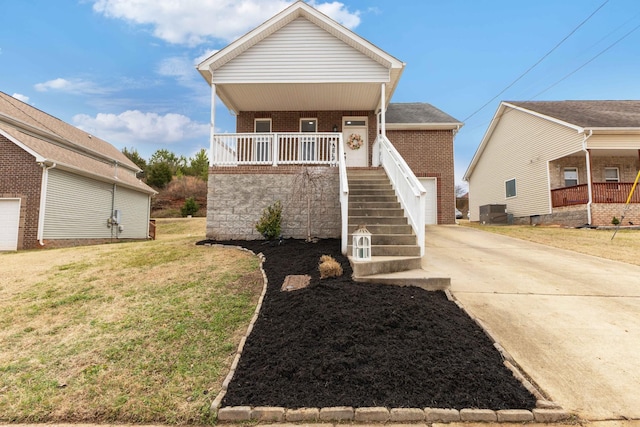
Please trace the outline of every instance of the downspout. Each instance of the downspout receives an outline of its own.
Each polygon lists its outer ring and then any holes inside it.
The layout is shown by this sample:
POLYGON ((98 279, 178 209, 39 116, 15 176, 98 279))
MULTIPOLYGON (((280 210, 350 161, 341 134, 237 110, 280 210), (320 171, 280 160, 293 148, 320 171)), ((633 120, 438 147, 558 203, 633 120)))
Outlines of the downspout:
POLYGON ((41 185, 40 201, 38 221, 38 225, 37 238, 40 245, 44 247, 44 225, 46 205, 46 200, 48 184, 48 173, 49 169, 54 169, 57 165, 53 162, 49 162, 49 166, 46 161, 40 163, 40 165, 43 169, 41 185))
POLYGON ((591 209, 593 197, 592 188, 591 165, 590 153, 587 147, 587 141, 592 135, 594 131, 590 130, 588 136, 585 132, 582 144, 582 149, 585 153, 587 174, 588 194, 587 213, 587 220, 589 226, 592 222, 592 214, 591 209))

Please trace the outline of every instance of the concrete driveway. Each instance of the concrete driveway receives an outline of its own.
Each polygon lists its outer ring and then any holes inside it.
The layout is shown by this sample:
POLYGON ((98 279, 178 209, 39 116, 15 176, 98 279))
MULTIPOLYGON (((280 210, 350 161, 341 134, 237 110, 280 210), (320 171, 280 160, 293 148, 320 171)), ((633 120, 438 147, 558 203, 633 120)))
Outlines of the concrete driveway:
POLYGON ((549 399, 586 420, 640 419, 640 267, 558 249, 460 226, 428 226, 426 237, 427 245, 422 267, 432 273, 451 277, 451 291, 470 313, 483 321, 492 331, 498 340, 549 399))

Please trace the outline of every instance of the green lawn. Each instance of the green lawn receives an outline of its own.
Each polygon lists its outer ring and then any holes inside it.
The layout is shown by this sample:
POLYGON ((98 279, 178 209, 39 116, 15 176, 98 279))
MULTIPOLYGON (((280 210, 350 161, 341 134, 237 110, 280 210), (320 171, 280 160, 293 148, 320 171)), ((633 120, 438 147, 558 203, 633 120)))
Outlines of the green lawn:
POLYGON ((237 250, 195 246, 196 241, 204 238, 204 218, 186 220, 158 220, 158 240, 63 249, 0 254, 0 422, 60 422, 204 424, 214 422, 214 417, 209 408, 220 388, 240 339, 253 313, 263 284, 256 257, 237 250))

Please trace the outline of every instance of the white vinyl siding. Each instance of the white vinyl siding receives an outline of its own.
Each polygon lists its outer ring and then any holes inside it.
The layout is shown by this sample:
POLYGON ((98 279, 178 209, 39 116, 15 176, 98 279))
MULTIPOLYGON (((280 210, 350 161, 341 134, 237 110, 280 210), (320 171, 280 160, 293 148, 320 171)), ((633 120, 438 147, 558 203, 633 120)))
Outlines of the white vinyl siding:
POLYGON ((213 82, 217 84, 226 83, 259 83, 272 82, 276 83, 293 82, 388 82, 390 77, 388 69, 335 37, 304 18, 298 18, 219 68, 214 74, 213 82))
MULTIPOLYGON (((77 175, 57 169, 49 170, 43 235, 44 239, 96 239, 116 237, 115 230, 107 227, 107 220, 112 214, 113 192, 114 188, 113 184, 99 181, 77 175)), ((115 209, 121 210, 124 231, 118 234, 120 238, 147 238, 148 208, 148 196, 143 193, 133 196, 137 192, 121 187, 116 187, 115 209), (141 222, 144 215, 144 224, 141 222)))
POLYGON ((488 204, 506 204, 508 212, 516 217, 551 213, 548 167, 548 161, 579 152, 582 148, 583 136, 572 129, 523 112, 507 108, 486 144, 469 180, 470 192, 470 216, 472 221, 479 221, 479 207, 488 204), (515 178, 517 182, 517 197, 507 198, 505 192, 505 182, 515 178))
POLYGON ((617 134, 609 133, 611 134, 601 135, 595 134, 588 138, 587 143, 587 148, 592 149, 640 149, 640 135, 631 135, 617 134))
POLYGON ((0 251, 13 251, 17 250, 19 232, 20 214, 20 199, 0 199, 0 227, 0 251))
POLYGON ((129 238, 144 239, 148 237, 149 216, 150 214, 149 195, 122 187, 116 187, 115 209, 121 211, 122 218, 121 223, 123 227, 123 231, 119 233, 119 238, 129 238))

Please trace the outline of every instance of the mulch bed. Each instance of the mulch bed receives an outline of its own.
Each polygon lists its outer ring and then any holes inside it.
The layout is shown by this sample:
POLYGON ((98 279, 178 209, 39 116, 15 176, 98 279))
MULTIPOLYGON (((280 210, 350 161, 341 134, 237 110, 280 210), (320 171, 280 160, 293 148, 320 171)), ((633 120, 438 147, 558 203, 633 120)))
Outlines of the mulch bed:
POLYGON ((504 365, 500 354, 477 324, 442 292, 431 292, 415 287, 401 287, 351 282, 352 271, 347 259, 340 254, 340 240, 322 240, 314 244, 296 240, 286 240, 280 245, 261 241, 203 242, 242 246, 267 257, 263 266, 268 278, 268 289, 257 321, 247 341, 234 376, 221 406, 272 406, 289 408, 347 406, 358 407, 382 407, 516 409, 533 409, 537 401, 504 365), (332 255, 343 266, 344 276, 337 278, 319 279, 318 259, 325 254, 332 255), (311 275, 309 287, 284 293, 280 290, 286 275, 311 275))

